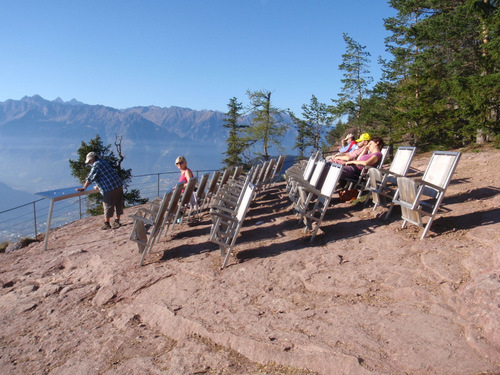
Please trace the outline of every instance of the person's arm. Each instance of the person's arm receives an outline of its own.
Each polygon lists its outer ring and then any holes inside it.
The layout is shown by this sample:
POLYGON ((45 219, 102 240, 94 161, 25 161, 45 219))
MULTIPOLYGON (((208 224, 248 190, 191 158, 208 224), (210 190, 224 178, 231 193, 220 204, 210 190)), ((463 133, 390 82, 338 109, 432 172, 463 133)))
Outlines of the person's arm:
POLYGON ((367 154, 369 149, 368 148, 367 146, 366 146, 362 148, 360 152, 356 157, 355 159, 357 160, 358 159, 362 156, 363 156, 367 154))
POLYGON ((91 183, 87 180, 86 180, 82 188, 78 188, 75 190, 80 191, 85 191, 91 183))
POLYGON ((369 159, 365 160, 358 160, 350 161, 346 162, 346 165, 353 165, 370 166, 375 165, 378 161, 379 159, 377 155, 373 154, 369 159))
POLYGON ((350 157, 346 154, 342 154, 344 155, 337 155, 336 154, 335 159, 346 161, 349 161, 350 159, 350 157))

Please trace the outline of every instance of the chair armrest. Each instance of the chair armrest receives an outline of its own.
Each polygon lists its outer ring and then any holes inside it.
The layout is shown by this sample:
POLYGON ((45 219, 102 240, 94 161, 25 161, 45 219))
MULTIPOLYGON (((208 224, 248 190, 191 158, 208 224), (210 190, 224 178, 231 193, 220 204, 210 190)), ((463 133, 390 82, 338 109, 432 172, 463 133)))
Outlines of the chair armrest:
POLYGON ((305 192, 310 193, 314 195, 319 196, 321 195, 321 191, 317 189, 313 186, 311 185, 307 185, 309 186, 302 186, 298 187, 300 188, 305 191, 305 192))
POLYGON ((218 213, 223 212, 231 214, 235 214, 236 210, 237 209, 233 209, 222 206, 217 205, 213 205, 210 209, 210 214, 214 214, 216 215, 218 213))
POLYGON ((153 225, 154 225, 154 221, 150 219, 134 214, 136 215, 129 215, 129 217, 135 220, 147 223, 153 225))
POLYGON ((420 185, 423 185, 425 187, 430 187, 439 191, 443 191, 445 190, 441 187, 428 182, 424 181, 421 179, 415 179, 414 181, 420 185))

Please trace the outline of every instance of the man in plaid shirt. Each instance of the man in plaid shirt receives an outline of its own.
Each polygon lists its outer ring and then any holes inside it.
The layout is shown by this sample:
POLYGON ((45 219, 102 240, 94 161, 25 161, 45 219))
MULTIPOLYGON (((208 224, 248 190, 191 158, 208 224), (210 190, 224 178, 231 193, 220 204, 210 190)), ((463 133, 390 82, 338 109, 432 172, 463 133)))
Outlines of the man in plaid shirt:
POLYGON ((91 170, 85 181, 83 188, 78 188, 77 191, 84 191, 93 181, 103 196, 103 203, 105 218, 105 223, 101 228, 102 230, 111 229, 110 220, 113 216, 116 207, 116 218, 113 224, 114 229, 121 226, 120 217, 123 213, 123 183, 116 171, 105 161, 99 158, 95 152, 89 152, 86 157, 85 163, 92 166, 91 170))

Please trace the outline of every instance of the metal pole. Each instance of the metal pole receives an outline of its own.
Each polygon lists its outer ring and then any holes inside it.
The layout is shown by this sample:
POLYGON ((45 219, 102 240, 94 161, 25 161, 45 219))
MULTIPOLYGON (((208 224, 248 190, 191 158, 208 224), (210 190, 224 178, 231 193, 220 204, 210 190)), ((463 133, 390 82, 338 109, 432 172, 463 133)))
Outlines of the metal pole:
POLYGON ((82 219, 82 215, 81 204, 82 200, 80 196, 78 197, 79 201, 79 218, 82 219))
POLYGON ((50 205, 48 217, 47 226, 44 244, 44 251, 48 250, 47 249, 47 246, 50 228, 53 210, 54 204, 54 199, 50 199, 50 205))
POLYGON ((157 197, 160 197, 160 173, 158 173, 157 176, 157 197))
POLYGON ((35 240, 37 236, 37 228, 36 211, 36 202, 33 202, 33 206, 34 220, 34 226, 35 240))

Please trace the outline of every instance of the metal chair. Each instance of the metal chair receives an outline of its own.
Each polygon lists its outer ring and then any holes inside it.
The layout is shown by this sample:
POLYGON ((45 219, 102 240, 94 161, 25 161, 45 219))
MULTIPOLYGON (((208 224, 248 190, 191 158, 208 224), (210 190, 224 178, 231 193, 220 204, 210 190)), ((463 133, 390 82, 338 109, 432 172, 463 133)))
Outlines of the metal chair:
POLYGON ((248 210, 254 193, 255 185, 249 183, 245 189, 240 203, 235 211, 231 212, 225 212, 221 211, 214 213, 217 217, 216 225, 214 226, 210 236, 210 241, 220 246, 221 255, 225 258, 220 269, 223 269, 226 265, 230 255, 234 247, 248 210))
MULTIPOLYGON (((390 165, 389 169, 378 168, 371 168, 368 172, 369 176, 367 182, 367 189, 368 189, 374 204, 373 211, 380 205, 386 206, 389 202, 389 208, 385 217, 388 218, 392 210, 394 203, 392 202, 397 188, 397 177, 405 177, 409 169, 412 160, 416 151, 416 147, 405 146, 403 147, 399 147, 390 165)), ((370 200, 366 199, 365 204, 370 200)))
POLYGON ((420 179, 411 179, 407 177, 397 177, 397 182, 398 188, 392 203, 401 205, 403 223, 401 228, 404 228, 408 222, 424 228, 421 239, 425 237, 438 211, 461 155, 460 152, 455 152, 435 151, 432 156, 422 178, 420 179), (430 216, 425 228, 422 220, 423 216, 430 216))
POLYGON ((301 199, 296 206, 296 210, 300 216, 299 222, 303 221, 306 226, 304 232, 311 229, 313 230, 310 242, 314 241, 317 232, 320 227, 325 214, 330 204, 331 199, 340 178, 342 172, 343 166, 338 164, 332 164, 328 167, 328 172, 320 190, 317 189, 312 186, 302 186, 301 188, 306 196, 304 200, 301 199), (311 227, 314 222, 315 224, 314 228, 311 227))

